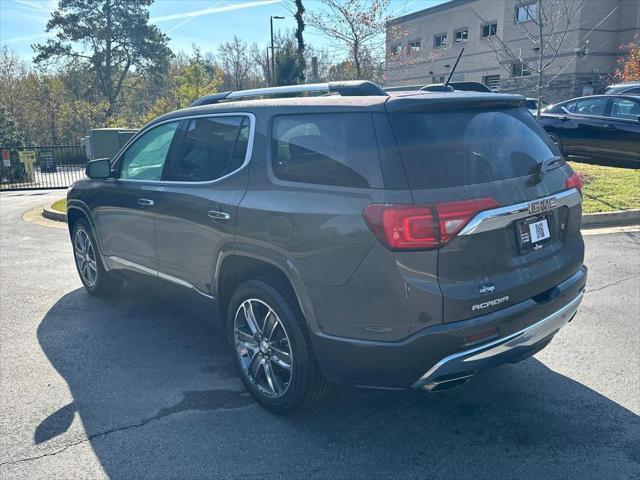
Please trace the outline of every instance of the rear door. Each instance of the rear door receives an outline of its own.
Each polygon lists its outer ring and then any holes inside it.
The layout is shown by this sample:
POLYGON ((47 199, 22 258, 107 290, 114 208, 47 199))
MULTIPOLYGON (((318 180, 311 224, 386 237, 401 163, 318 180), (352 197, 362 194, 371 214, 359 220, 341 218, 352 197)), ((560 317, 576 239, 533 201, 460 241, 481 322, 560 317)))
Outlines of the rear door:
POLYGON ((610 114, 610 118, 606 123, 608 131, 608 135, 606 139, 607 148, 613 158, 636 162, 640 163, 640 99, 637 100, 629 97, 613 97, 610 114))
POLYGON ((236 222, 237 207, 246 190, 248 176, 246 168, 251 152, 254 118, 251 114, 227 113, 195 117, 184 120, 180 145, 168 168, 162 194, 156 203, 157 227, 158 270, 161 278, 194 289, 206 295, 212 295, 211 286, 214 265, 221 251, 233 242, 236 222))
POLYGON ((611 98, 607 96, 596 96, 592 97, 585 97, 577 100, 573 115, 570 121, 574 123, 576 128, 572 131, 571 147, 567 151, 572 154, 578 156, 602 158, 609 154, 606 142, 609 135, 607 124, 607 116, 610 106, 610 102, 611 98))
MULTIPOLYGON (((438 263, 438 280, 443 296, 443 321, 451 322, 484 314, 544 293, 573 274, 582 263, 583 246, 579 231, 581 195, 575 190, 567 190, 565 183, 571 172, 546 134, 523 107, 493 105, 488 109, 479 104, 471 108, 462 102, 432 109, 427 102, 421 106, 394 109, 390 106, 390 115, 415 204, 445 205, 444 212, 449 208, 459 208, 460 201, 474 199, 494 213, 483 221, 477 216, 439 250, 438 263), (543 161, 547 161, 542 176, 538 176, 543 161)), ((447 225, 446 214, 440 213, 440 225, 447 225)), ((463 227, 451 224, 454 232, 463 227)))

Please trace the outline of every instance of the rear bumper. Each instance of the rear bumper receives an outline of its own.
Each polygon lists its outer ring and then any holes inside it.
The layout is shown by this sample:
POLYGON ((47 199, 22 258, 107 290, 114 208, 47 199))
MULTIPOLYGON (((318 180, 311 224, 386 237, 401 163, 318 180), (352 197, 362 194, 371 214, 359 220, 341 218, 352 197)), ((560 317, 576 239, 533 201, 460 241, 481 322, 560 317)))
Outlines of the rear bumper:
POLYGON ((464 381, 480 371, 500 364, 518 361, 532 355, 544 347, 561 327, 572 319, 582 299, 587 277, 587 268, 583 266, 569 278, 542 295, 488 314, 467 320, 428 327, 400 342, 386 342, 359 340, 314 333, 311 337, 316 358, 321 370, 327 378, 333 381, 371 387, 392 388, 422 387, 431 390, 445 388, 464 381))
POLYGON ((550 315, 519 331, 491 342, 447 356, 441 360, 424 374, 418 381, 413 384, 413 388, 424 388, 428 390, 435 390, 448 387, 452 383, 457 384, 472 377, 479 371, 502 364, 512 362, 526 358, 544 347, 555 333, 573 318, 585 294, 582 290, 577 296, 566 305, 550 315))

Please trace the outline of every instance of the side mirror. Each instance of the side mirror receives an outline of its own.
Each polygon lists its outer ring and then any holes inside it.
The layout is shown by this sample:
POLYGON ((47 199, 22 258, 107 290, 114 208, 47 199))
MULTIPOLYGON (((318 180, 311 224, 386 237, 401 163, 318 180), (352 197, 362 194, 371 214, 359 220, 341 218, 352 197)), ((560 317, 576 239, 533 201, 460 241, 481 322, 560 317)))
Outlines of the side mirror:
POLYGON ((105 179, 110 177, 111 175, 110 163, 108 158, 103 158, 90 161, 87 163, 85 172, 88 177, 92 179, 105 179))

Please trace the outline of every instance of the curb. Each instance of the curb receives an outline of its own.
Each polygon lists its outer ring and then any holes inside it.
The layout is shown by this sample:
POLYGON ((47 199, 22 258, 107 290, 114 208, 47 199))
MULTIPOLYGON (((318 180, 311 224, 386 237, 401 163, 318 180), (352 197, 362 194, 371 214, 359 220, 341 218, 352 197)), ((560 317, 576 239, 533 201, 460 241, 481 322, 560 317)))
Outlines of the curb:
POLYGON ((635 209, 629 210, 595 213, 582 214, 582 226, 587 228, 596 226, 609 225, 623 225, 636 224, 640 223, 640 209, 635 209))
POLYGON ((67 214, 64 212, 62 212, 52 209, 51 206, 43 206, 42 216, 47 219, 62 222, 67 222, 67 214))

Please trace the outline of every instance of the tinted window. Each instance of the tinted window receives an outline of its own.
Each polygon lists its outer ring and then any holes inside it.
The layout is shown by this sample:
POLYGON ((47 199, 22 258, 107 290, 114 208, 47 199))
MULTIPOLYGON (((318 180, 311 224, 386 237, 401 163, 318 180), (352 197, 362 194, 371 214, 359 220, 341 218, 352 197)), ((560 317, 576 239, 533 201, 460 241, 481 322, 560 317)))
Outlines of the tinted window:
POLYGON ((211 181, 222 177, 238 169, 244 162, 248 146, 249 134, 249 119, 244 116, 220 116, 193 119, 188 122, 180 151, 168 180, 185 181, 211 181))
POLYGON ((573 113, 576 103, 575 99, 572 101, 566 102, 556 105, 545 108, 545 112, 558 114, 573 113))
POLYGON ((577 114, 584 115, 605 116, 606 105, 609 98, 603 97, 596 97, 594 98, 586 98, 577 100, 575 109, 574 113, 577 114))
POLYGON ((609 116, 616 118, 632 120, 637 120, 640 115, 640 103, 629 99, 619 98, 615 98, 612 100, 611 115, 609 116))
POLYGON ((383 187, 378 153, 371 116, 367 114, 351 114, 345 113, 281 116, 275 117, 272 134, 272 162, 274 174, 281 179, 290 181, 348 187, 377 188, 383 187))
POLYGON ((635 87, 637 88, 632 88, 625 91, 624 93, 629 94, 640 94, 640 87, 635 87))
POLYGON ((391 115, 394 131, 398 140, 407 175, 411 188, 439 188, 484 183, 532 174, 536 171, 539 162, 558 154, 533 117, 524 109, 515 108, 502 110, 478 110, 442 113, 421 112, 397 113, 391 115))
POLYGON ((179 122, 171 122, 153 128, 143 134, 127 149, 122 158, 120 173, 120 178, 126 179, 147 180, 160 180, 167 155, 169 151, 176 130, 179 122))

